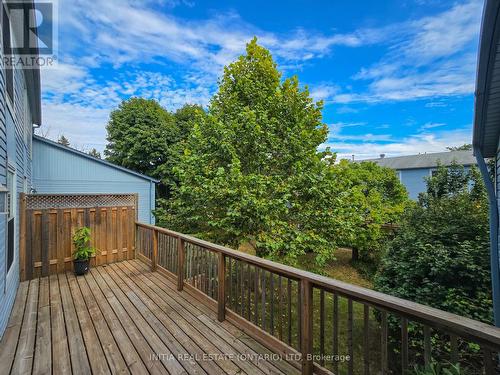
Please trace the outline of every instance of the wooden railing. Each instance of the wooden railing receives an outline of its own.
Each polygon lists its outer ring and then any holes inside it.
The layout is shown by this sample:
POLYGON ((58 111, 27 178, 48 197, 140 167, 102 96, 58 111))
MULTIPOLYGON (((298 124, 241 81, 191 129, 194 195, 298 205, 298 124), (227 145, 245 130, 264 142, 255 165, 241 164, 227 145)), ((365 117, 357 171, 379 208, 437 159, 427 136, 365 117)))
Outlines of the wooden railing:
POLYGON ((137 222, 137 256, 159 271, 177 281, 178 289, 191 294, 217 311, 219 320, 227 319, 272 350, 283 355, 302 369, 302 374, 336 374, 340 373, 355 374, 403 374, 417 365, 428 365, 433 361, 459 363, 471 374, 498 374, 498 354, 500 350, 500 329, 486 324, 419 304, 270 261, 166 229, 137 222))

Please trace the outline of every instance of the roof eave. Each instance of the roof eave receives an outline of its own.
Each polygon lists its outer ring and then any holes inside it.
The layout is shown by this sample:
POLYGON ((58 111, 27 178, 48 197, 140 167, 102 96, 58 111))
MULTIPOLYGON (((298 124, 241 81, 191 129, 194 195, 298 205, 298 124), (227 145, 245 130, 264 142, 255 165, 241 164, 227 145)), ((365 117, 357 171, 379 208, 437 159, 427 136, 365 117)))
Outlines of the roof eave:
MULTIPOLYGON (((473 145, 475 149, 479 148, 484 157, 493 157, 496 153, 496 149, 492 147, 485 148, 485 134, 486 120, 485 115, 489 98, 488 94, 491 84, 492 74, 495 65, 496 51, 500 33, 497 27, 500 7, 500 0, 486 0, 483 12, 477 68, 474 111, 473 145)), ((496 134, 497 134, 496 142, 500 133, 500 127, 497 126, 496 134)))
POLYGON ((93 161, 122 171, 143 179, 150 181, 154 183, 159 183, 160 181, 149 176, 142 174, 121 166, 112 163, 105 160, 99 159, 80 151, 67 146, 62 145, 58 143, 43 137, 35 135, 33 135, 33 139, 47 144, 62 150, 75 154, 93 161))

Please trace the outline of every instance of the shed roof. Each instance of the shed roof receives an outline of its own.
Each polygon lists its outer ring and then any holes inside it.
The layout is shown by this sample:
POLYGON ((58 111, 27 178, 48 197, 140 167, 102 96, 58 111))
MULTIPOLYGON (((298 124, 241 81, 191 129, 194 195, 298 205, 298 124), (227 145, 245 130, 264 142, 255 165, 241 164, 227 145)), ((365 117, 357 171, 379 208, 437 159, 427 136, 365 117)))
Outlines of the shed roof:
POLYGON ((500 0, 486 0, 484 5, 478 58, 475 96, 474 117, 473 143, 475 148, 479 148, 484 157, 492 157, 496 154, 500 131, 500 35, 500 21, 499 16, 500 4, 500 0))
POLYGON ((415 169, 432 168, 436 167, 440 164, 446 166, 450 166, 454 160, 458 164, 466 166, 474 165, 477 163, 472 151, 447 151, 449 152, 431 153, 393 157, 386 157, 374 159, 358 160, 357 162, 369 161, 374 162, 383 167, 386 167, 397 170, 408 169, 415 169))
POLYGON ((128 173, 155 183, 159 183, 159 180, 153 178, 126 168, 92 156, 86 153, 82 152, 70 147, 62 145, 46 138, 35 135, 33 137, 33 141, 38 141, 60 149, 77 155, 91 160, 95 162, 100 163, 112 168, 120 170, 124 172, 128 173))

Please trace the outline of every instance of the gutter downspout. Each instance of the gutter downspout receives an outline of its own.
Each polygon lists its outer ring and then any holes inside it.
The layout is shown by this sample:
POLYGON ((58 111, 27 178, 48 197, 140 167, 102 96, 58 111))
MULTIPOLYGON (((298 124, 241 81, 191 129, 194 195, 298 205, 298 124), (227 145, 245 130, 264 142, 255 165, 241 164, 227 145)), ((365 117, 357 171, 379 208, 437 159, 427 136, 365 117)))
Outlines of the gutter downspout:
POLYGON ((494 322, 495 326, 500 327, 500 264, 499 259, 498 236, 499 218, 497 198, 495 192, 494 186, 484 159, 479 148, 474 147, 474 153, 487 191, 489 204, 490 243, 491 247, 490 251, 491 253, 490 259, 491 267, 492 294, 494 318, 494 322))

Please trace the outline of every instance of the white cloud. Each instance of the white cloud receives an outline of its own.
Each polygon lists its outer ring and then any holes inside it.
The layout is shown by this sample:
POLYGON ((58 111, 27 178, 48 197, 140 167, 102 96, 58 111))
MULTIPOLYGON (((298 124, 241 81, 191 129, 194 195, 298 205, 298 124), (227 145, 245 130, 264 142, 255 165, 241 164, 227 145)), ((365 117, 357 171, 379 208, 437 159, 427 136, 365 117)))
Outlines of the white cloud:
MULTIPOLYGON (((170 12, 159 12, 158 7, 192 6, 192 3, 178 0, 96 0, 91 7, 85 0, 75 0, 60 7, 60 56, 58 69, 42 71, 44 98, 44 124, 85 144, 103 145, 108 113, 124 98, 136 95, 156 99, 167 108, 174 109, 185 103, 207 104, 215 89, 216 79, 224 65, 233 60, 244 51, 245 44, 256 34, 259 38, 259 42, 270 49, 282 67, 296 70, 313 59, 328 56, 336 45, 356 48, 379 43, 389 50, 378 63, 360 70, 355 76, 356 90, 324 82, 311 87, 311 95, 315 98, 338 103, 396 101, 469 94, 473 92, 475 53, 468 47, 476 42, 478 32, 481 4, 478 0, 456 5, 449 10, 435 16, 371 29, 359 29, 351 32, 323 34, 300 29, 281 34, 266 31, 246 22, 236 13, 215 14, 209 18, 188 21, 172 16, 170 12), (167 73, 143 71, 144 63, 167 68, 165 71, 175 71, 175 77, 167 73), (101 77, 98 70, 105 67, 105 78, 101 77), (359 91, 358 85, 366 88, 359 91)), ((364 139, 369 143, 381 140, 381 136, 367 134, 364 139)), ((337 113, 352 113, 358 110, 347 106, 338 108, 337 113)), ((355 126, 345 122, 338 127, 355 126)), ((350 136, 344 142, 358 141, 350 136)))
POLYGON ((381 144, 376 140, 370 139, 371 135, 366 137, 360 136, 359 139, 337 139, 333 136, 324 146, 329 146, 333 151, 338 153, 339 158, 351 158, 353 154, 357 160, 373 158, 377 158, 382 153, 388 156, 396 156, 416 154, 427 152, 439 152, 446 151, 446 147, 463 145, 471 142, 471 126, 451 131, 445 131, 430 133, 419 133, 398 139, 391 138, 381 144))
POLYGON ((383 34, 393 36, 380 40, 388 44, 388 52, 377 63, 363 68, 352 77, 361 88, 338 90, 324 100, 343 104, 359 102, 374 103, 384 101, 405 101, 418 99, 470 95, 474 90, 476 63, 476 53, 480 24, 482 4, 481 0, 471 0, 461 4, 456 4, 450 9, 433 16, 388 26, 383 34))
POLYGON ((440 123, 428 122, 421 126, 420 130, 423 131, 430 129, 431 129, 444 126, 447 124, 443 123, 440 123))

